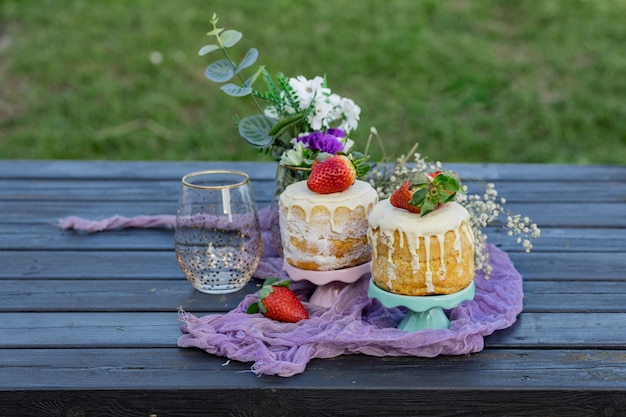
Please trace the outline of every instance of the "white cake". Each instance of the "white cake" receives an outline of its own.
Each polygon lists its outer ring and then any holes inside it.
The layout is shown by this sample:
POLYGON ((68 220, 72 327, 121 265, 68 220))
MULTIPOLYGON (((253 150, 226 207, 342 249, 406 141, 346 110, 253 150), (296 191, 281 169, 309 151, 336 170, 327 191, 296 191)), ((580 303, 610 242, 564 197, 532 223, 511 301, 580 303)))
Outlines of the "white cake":
POLYGON ((378 200, 377 192, 366 182, 358 180, 349 188, 342 192, 327 194, 319 194, 309 190, 305 180, 289 185, 280 196, 279 218, 284 258, 287 263, 299 269, 323 271, 336 270, 361 265, 371 260, 371 248, 367 239, 368 215, 378 200))

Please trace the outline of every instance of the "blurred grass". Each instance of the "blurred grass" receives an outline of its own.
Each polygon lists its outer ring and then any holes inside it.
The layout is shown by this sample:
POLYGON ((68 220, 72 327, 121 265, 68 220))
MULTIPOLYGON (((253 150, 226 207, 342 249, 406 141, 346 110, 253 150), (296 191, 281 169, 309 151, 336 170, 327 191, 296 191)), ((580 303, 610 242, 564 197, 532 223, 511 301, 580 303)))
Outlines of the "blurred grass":
MULTIPOLYGON (((322 2, 310 0, 215 0, 209 3, 195 0, 106 0, 0 0, 0 158, 70 159, 251 160, 263 157, 242 142, 233 126, 233 114, 245 116, 255 111, 247 99, 230 98, 204 77, 204 69, 214 57, 198 57, 198 48, 212 41, 207 36, 213 11, 217 13, 223 26, 243 31, 239 53, 256 46, 260 52, 259 64, 265 64, 271 73, 312 76, 326 74, 333 92, 352 98, 362 107, 361 122, 354 138, 363 145, 372 125, 376 127, 390 156, 406 152, 416 140, 420 142, 419 151, 434 160, 478 162, 548 162, 624 164, 626 157, 626 0, 446 0, 373 0, 322 2)), ((382 157, 376 149, 374 159, 382 157)))

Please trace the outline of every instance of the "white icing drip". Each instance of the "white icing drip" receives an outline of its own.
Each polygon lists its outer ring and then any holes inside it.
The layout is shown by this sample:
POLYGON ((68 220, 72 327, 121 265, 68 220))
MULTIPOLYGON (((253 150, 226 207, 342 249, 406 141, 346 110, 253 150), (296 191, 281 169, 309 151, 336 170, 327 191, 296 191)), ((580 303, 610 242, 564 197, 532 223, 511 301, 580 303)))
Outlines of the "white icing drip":
POLYGON ((457 263, 461 263, 462 261, 462 247, 460 237, 460 233, 459 228, 455 228, 457 229, 454 229, 455 239, 453 245, 453 249, 457 251, 457 263))
POLYGON ((434 287, 432 279, 432 271, 430 265, 431 258, 430 253, 430 241, 429 237, 426 237, 425 247, 426 266, 425 279, 426 288, 428 293, 434 292, 434 287))
POLYGON ((363 207, 365 213, 367 213, 371 205, 376 203, 378 199, 376 191, 367 183, 356 179, 354 184, 349 188, 342 192, 327 194, 321 194, 310 191, 307 186, 306 181, 300 181, 287 187, 280 197, 280 204, 287 209, 287 218, 289 221, 292 217, 292 211, 295 206, 299 207, 304 211, 306 222, 310 223, 313 208, 321 206, 326 208, 330 214, 330 223, 332 232, 343 233, 342 225, 338 225, 335 220, 335 212, 340 207, 345 207, 352 212, 359 207, 363 207))
POLYGON ((440 280, 445 280, 446 274, 446 268, 445 263, 444 252, 445 234, 438 234, 437 237, 439 243, 440 263, 440 267, 438 272, 438 276, 440 280))

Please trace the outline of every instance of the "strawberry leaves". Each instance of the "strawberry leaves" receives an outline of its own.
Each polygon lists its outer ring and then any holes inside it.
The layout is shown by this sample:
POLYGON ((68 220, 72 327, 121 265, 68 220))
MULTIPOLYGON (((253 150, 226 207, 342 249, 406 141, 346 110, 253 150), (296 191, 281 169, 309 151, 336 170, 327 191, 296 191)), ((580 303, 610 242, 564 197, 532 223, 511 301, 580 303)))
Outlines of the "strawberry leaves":
POLYGON ((402 187, 398 190, 396 196, 392 195, 391 201, 392 205, 418 213, 423 216, 433 211, 438 207, 446 203, 454 200, 458 192, 463 192, 460 180, 458 176, 455 172, 449 170, 445 170, 426 174, 422 172, 414 172, 405 182, 402 187))

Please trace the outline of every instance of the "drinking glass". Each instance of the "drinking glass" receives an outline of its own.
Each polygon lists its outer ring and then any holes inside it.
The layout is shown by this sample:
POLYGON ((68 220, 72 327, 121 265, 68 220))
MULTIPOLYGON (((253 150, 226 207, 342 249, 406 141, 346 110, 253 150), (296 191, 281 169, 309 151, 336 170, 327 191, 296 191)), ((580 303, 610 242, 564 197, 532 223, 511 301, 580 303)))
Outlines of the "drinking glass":
POLYGON ((175 248, 178 264, 186 277, 197 290, 210 294, 225 294, 239 290, 250 280, 259 263, 262 247, 262 237, 256 205, 248 175, 242 172, 229 170, 194 171, 183 177, 176 218, 175 241, 175 248))

